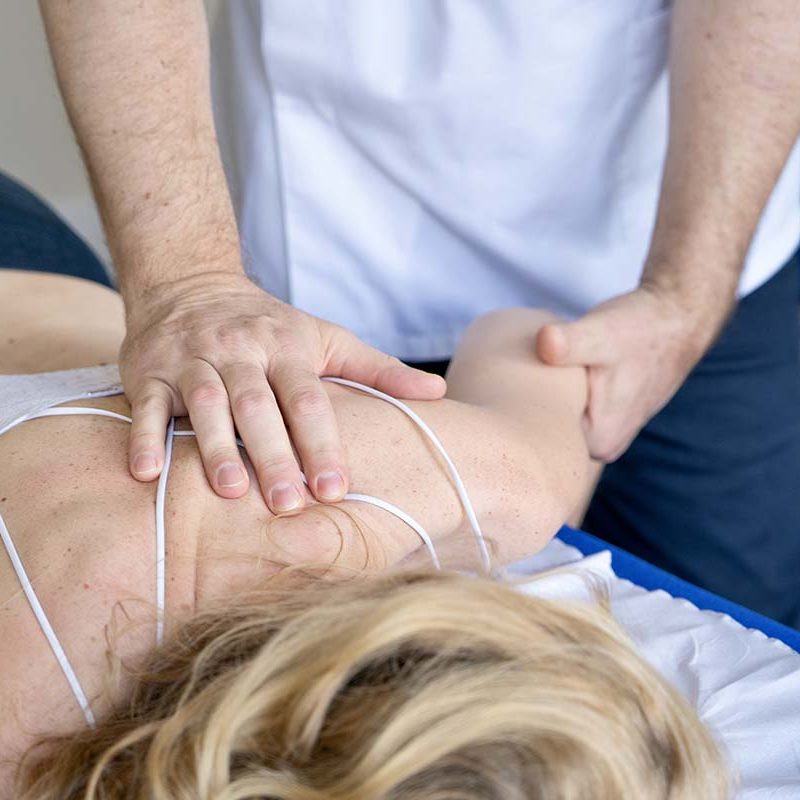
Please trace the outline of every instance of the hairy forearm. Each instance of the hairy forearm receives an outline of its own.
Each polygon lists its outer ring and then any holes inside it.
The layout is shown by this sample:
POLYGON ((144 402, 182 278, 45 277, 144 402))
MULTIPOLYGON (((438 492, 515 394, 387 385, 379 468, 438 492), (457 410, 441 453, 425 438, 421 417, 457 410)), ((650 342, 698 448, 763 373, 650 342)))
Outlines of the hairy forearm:
POLYGON ((681 301, 699 307, 719 326, 731 308, 743 262, 761 213, 800 129, 800 17, 796 0, 765 0, 756 4, 747 0, 676 0, 670 46, 671 95, 670 100, 670 138, 656 226, 643 280, 647 284, 673 292, 681 301))
POLYGON ((202 272, 240 270, 237 229, 222 169, 213 123, 210 100, 208 38, 202 0, 160 0, 105 3, 92 0, 40 0, 40 4, 62 94, 88 168, 126 301, 143 296, 160 284, 202 272))

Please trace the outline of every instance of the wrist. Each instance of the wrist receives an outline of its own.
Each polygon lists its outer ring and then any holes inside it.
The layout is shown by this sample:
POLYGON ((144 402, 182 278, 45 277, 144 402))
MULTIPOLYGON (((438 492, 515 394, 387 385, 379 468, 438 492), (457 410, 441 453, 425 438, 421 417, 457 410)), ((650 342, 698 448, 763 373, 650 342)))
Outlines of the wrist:
POLYGON ((240 287, 243 282, 250 283, 240 263, 238 259, 225 264, 202 264, 195 262, 188 266, 177 266, 173 269, 162 270, 157 277, 133 281, 125 285, 121 283, 121 292, 124 302, 128 326, 132 327, 151 316, 155 309, 172 306, 178 300, 212 293, 217 294, 233 286, 240 287))
POLYGON ((682 341, 687 357, 694 361, 699 360, 715 340, 735 306, 736 294, 736 283, 693 281, 687 281, 675 278, 667 268, 654 271, 644 271, 639 288, 653 297, 663 317, 673 320, 674 338, 682 341))
POLYGON ((700 330, 708 328, 716 333, 735 306, 738 286, 745 256, 737 249, 728 249, 689 237, 660 237, 656 234, 644 266, 640 282, 641 288, 653 294, 663 303, 669 306, 700 330))
POLYGON ((735 303, 738 285, 739 273, 722 272, 714 274, 710 268, 704 275, 699 269, 696 273, 681 274, 680 270, 672 268, 668 264, 653 268, 648 265, 643 272, 640 282, 641 287, 647 289, 685 309, 687 313, 692 312, 705 315, 710 314, 726 314, 735 303))
POLYGON ((244 274, 236 229, 229 231, 220 226, 212 226, 213 235, 209 235, 208 230, 179 230, 174 226, 168 231, 151 228, 137 230, 134 237, 109 231, 109 244, 117 274, 121 293, 126 301, 178 280, 189 279, 206 274, 228 274, 240 276, 244 274))

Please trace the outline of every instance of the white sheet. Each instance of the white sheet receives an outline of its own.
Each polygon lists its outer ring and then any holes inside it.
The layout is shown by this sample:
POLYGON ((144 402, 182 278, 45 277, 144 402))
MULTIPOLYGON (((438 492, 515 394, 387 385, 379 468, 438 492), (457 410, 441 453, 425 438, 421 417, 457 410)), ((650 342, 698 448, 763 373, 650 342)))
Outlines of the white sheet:
POLYGON ((555 539, 543 552, 513 566, 512 573, 531 574, 557 566, 570 565, 570 571, 546 577, 521 587, 526 593, 553 598, 591 600, 588 577, 607 585, 615 618, 627 629, 643 656, 693 704, 725 750, 739 781, 736 796, 740 800, 798 800, 800 796, 800 655, 786 645, 755 630, 745 628, 727 615, 701 610, 688 601, 672 597, 664 591, 648 591, 614 575, 609 551, 585 557, 576 549, 555 539))

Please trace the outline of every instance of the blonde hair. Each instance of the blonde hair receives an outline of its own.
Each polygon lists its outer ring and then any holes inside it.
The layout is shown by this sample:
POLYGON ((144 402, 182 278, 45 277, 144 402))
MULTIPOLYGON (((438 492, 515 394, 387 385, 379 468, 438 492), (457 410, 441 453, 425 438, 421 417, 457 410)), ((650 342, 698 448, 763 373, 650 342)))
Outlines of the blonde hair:
POLYGON ((242 605, 197 616, 150 656, 146 669, 135 676, 131 697, 92 729, 50 742, 30 753, 21 768, 20 800, 245 800, 610 800, 720 800, 727 796, 725 774, 718 749, 692 709, 635 651, 613 618, 601 607, 535 599, 489 579, 449 573, 416 572, 340 582, 316 581, 271 589, 242 605))

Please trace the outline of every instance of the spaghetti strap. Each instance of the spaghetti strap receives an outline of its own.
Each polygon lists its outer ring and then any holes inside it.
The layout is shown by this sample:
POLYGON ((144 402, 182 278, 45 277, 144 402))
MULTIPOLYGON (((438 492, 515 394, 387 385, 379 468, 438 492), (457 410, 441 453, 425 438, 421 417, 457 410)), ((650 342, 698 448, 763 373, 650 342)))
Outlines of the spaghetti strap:
POLYGON ((484 536, 464 483, 455 465, 439 439, 429 426, 408 405, 397 399, 374 388, 352 381, 340 378, 325 376, 322 380, 346 386, 378 398, 394 406, 400 410, 413 421, 435 447, 444 460, 455 486, 483 560, 483 565, 487 572, 491 569, 491 560, 484 536))
MULTIPOLYGON (((20 584, 41 629, 89 726, 95 727, 95 718, 86 695, 68 658, 36 594, 5 522, 0 514, 0 535, 20 584)), ((164 636, 165 598, 166 537, 165 516, 166 491, 175 437, 197 436, 193 431, 175 431, 175 418, 171 418, 166 432, 165 460, 156 491, 155 530, 156 600, 156 644, 161 645, 164 636)), ((352 381, 324 376, 322 380, 340 384, 373 396, 391 404, 408 416, 433 444, 443 458, 453 480, 481 554, 486 570, 491 566, 488 550, 476 515, 463 482, 455 466, 438 438, 422 419, 403 402, 370 387, 352 381)), ((441 569, 441 564, 431 536, 419 522, 395 505, 376 497, 360 493, 347 493, 344 498, 373 505, 395 516, 415 531, 426 548, 436 569, 441 569)), ((128 416, 103 409, 73 406, 67 407, 40 409, 17 418, 4 425, 1 434, 25 422, 44 417, 90 415, 108 418, 130 424, 132 420, 128 416)), ((105 389, 101 396, 108 396, 111 392, 105 389)), ((243 448, 241 440, 237 439, 237 444, 243 448)))
POLYGON ((0 517, 0 535, 22 589, 37 620, 47 640, 76 700, 82 711, 89 727, 95 727, 95 718, 88 701, 74 670, 47 616, 31 583, 15 545, 1 514, 0 517))

